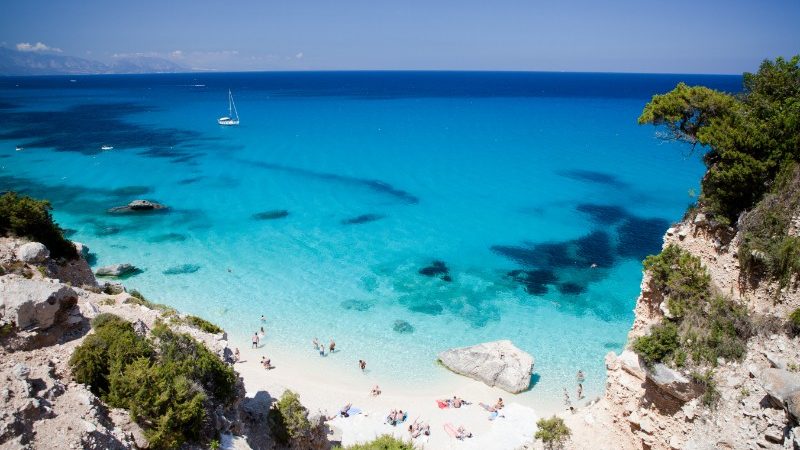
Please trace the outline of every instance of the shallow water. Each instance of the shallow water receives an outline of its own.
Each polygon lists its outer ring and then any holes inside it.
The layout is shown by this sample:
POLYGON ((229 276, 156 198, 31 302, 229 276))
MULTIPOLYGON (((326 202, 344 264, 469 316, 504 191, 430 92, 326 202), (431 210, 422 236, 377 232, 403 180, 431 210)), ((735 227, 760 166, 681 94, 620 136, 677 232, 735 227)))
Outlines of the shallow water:
POLYGON ((653 93, 667 91, 680 80, 736 91, 741 78, 712 76, 524 73, 356 73, 205 74, 77 77, 0 78, 0 190, 17 190, 52 201, 58 222, 96 254, 95 265, 130 262, 144 270, 125 282, 153 300, 208 318, 244 339, 260 326, 259 315, 267 314, 268 344, 310 352, 310 339, 335 337, 340 353, 328 363, 351 371, 364 358, 375 375, 403 384, 442 379, 448 373, 433 362, 438 350, 496 339, 509 339, 536 358, 535 386, 523 399, 560 399, 563 385, 573 391, 575 371, 585 370, 587 397, 600 395, 604 381, 603 355, 624 345, 641 279, 641 258, 659 250, 664 229, 680 218, 703 170, 699 161, 680 146, 657 139, 652 128, 635 125, 640 109, 653 93), (156 200, 172 207, 165 213, 118 215, 105 210, 137 198, 156 200), (218 127, 216 118, 225 113, 227 88, 232 88, 242 122, 238 128, 218 127))

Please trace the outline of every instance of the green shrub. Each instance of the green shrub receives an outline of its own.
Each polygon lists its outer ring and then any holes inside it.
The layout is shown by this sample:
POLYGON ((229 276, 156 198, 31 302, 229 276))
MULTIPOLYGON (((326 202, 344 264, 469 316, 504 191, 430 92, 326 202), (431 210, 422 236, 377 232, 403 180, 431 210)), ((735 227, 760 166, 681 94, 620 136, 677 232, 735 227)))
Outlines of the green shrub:
POLYGON ((671 317, 652 327, 649 334, 636 339, 632 347, 645 361, 648 365, 661 362, 678 367, 705 364, 716 365, 719 358, 730 360, 740 360, 745 356, 747 339, 753 334, 753 326, 746 307, 715 293, 711 287, 710 276, 697 257, 673 244, 668 246, 659 254, 645 258, 644 266, 650 273, 654 289, 664 294, 671 317))
POLYGON ((286 445, 291 439, 297 439, 311 431, 311 424, 308 418, 308 410, 300 403, 298 395, 290 390, 286 390, 275 405, 270 410, 267 419, 268 424, 273 435, 279 443, 286 445))
POLYGON ((345 448, 339 447, 334 447, 334 450, 414 450, 415 446, 412 443, 401 440, 390 435, 383 435, 370 442, 362 444, 353 445, 345 448))
POLYGON ((54 222, 50 213, 51 207, 49 201, 37 200, 27 196, 21 196, 13 192, 8 192, 0 196, 0 235, 11 233, 21 237, 25 237, 43 244, 48 248, 52 257, 57 258, 78 259, 78 253, 74 245, 63 236, 63 230, 54 222))
POLYGON ((235 396, 236 382, 235 373, 203 345, 187 335, 175 333, 162 324, 154 326, 152 341, 135 334, 131 323, 111 314, 100 314, 93 322, 94 330, 74 352, 69 362, 75 380, 89 385, 90 389, 113 407, 125 408, 144 429, 152 449, 179 448, 185 441, 195 441, 203 438, 203 428, 213 404, 229 404, 235 396))
POLYGON ((740 231, 741 239, 738 254, 743 273, 759 278, 763 276, 778 281, 781 288, 788 285, 793 276, 800 274, 800 238, 789 235, 792 219, 800 207, 800 166, 796 163, 787 164, 782 174, 771 190, 754 208, 743 215, 740 221, 740 231))
POLYGON ((9 335, 14 331, 15 326, 12 322, 8 322, 1 325, 0 326, 0 338, 2 338, 9 335))
POLYGON ((538 428, 535 434, 535 439, 542 441, 546 449, 551 450, 558 449, 562 449, 564 445, 571 435, 571 431, 566 425, 562 419, 554 415, 548 419, 539 419, 536 424, 538 428))
POLYGON ((707 370, 703 372, 692 372, 691 375, 692 380, 704 387, 704 392, 700 399, 701 403, 705 406, 711 409, 715 409, 721 397, 721 394, 717 388, 717 384, 714 378, 714 372, 711 370, 707 370))
POLYGON ((800 308, 796 309, 790 314, 788 319, 791 330, 796 334, 800 334, 800 308))
POLYGON ((633 344, 633 350, 642 357, 647 364, 653 364, 667 360, 675 354, 680 348, 680 341, 677 326, 673 323, 668 321, 664 323, 655 325, 651 329, 649 334, 644 336, 638 337, 633 344))
POLYGON ((667 299, 667 307, 673 316, 680 317, 684 315, 687 310, 701 304, 708 296, 710 292, 710 275, 701 263, 700 259, 683 250, 675 244, 670 244, 660 254, 648 256, 644 261, 644 268, 650 272, 652 281, 656 290, 662 293, 667 299))
POLYGON ((163 316, 168 317, 176 316, 178 313, 175 309, 166 305, 152 302, 147 299, 138 290, 134 289, 130 291, 131 298, 129 297, 123 302, 129 304, 139 305, 153 310, 160 311, 163 316))
POLYGON ((208 333, 214 334, 218 334, 223 332, 224 330, 218 326, 206 320, 196 316, 188 315, 184 319, 187 324, 208 333))

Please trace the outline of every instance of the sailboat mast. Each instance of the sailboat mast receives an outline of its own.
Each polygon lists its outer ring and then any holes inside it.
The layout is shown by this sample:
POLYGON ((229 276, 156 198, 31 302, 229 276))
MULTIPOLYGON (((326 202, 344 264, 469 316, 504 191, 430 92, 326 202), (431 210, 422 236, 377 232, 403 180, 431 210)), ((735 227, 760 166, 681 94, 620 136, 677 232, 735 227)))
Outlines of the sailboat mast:
POLYGON ((230 88, 229 91, 229 117, 232 117, 232 94, 230 88))

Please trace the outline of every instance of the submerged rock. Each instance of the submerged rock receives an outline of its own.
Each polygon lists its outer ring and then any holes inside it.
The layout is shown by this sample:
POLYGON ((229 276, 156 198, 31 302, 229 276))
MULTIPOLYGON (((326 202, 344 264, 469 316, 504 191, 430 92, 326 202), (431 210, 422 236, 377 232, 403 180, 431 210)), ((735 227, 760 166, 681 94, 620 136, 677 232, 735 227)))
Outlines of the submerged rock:
POLYGON ((184 265, 174 266, 167 269, 162 272, 165 275, 169 275, 188 274, 197 272, 202 266, 195 264, 182 264, 184 265))
POLYGON ((429 266, 424 267, 418 271, 419 274, 430 277, 438 277, 446 282, 451 282, 452 279, 449 273, 449 269, 443 261, 438 260, 434 260, 429 266))
POLYGON ((256 220, 272 220, 284 218, 289 215, 289 211, 281 209, 282 210, 270 210, 257 213, 252 215, 252 218, 256 220))
POLYGON ((394 322, 393 327, 393 331, 403 334, 409 334, 414 332, 414 327, 408 322, 404 320, 399 319, 394 322))
POLYGON ((374 306, 373 303, 365 300, 352 299, 350 300, 346 300, 341 303, 342 308, 350 310, 362 311, 366 311, 370 309, 374 306))
POLYGON ((117 264, 101 267, 96 271, 96 276, 121 277, 127 275, 131 275, 142 272, 141 270, 131 264, 125 263, 117 264))
POLYGON ((167 206, 159 203, 146 200, 139 199, 131 201, 128 205, 120 206, 109 209, 109 212, 114 213, 137 212, 142 212, 160 210, 164 210, 168 208, 167 206))
POLYGON ((184 241, 188 238, 186 235, 178 233, 167 233, 154 236, 148 239, 149 242, 159 243, 164 242, 179 242, 184 241))
POLYGON ((376 214, 365 214, 361 215, 351 218, 342 220, 342 224, 346 225, 361 224, 376 221, 384 218, 384 215, 376 214))
POLYGON ((38 242, 31 242, 21 245, 16 251, 16 257, 21 261, 27 263, 42 263, 49 257, 50 253, 46 246, 38 242))
POLYGON ((534 358, 529 354, 515 347, 510 340, 501 340, 467 347, 450 349, 440 353, 438 357, 439 361, 449 369, 456 373, 481 381, 490 386, 495 386, 512 393, 519 393, 529 388, 534 365, 534 358))
POLYGON ((71 287, 62 284, 39 279, 29 279, 13 276, 8 276, 0 279, 0 315, 5 323, 13 323, 19 330, 34 326, 43 329, 48 328, 55 324, 59 317, 58 313, 66 310, 76 304, 78 295, 71 287))

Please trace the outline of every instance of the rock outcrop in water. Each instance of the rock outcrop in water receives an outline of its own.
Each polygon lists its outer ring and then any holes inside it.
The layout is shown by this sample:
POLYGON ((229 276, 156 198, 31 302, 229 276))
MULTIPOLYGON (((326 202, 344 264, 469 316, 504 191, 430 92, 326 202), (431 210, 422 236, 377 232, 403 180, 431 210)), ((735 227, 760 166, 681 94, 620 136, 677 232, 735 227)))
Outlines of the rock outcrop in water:
POLYGON ((106 277, 122 277, 122 276, 134 274, 141 270, 131 264, 127 263, 120 263, 122 264, 117 264, 106 266, 101 267, 97 269, 96 274, 97 276, 106 277))
POLYGON ((450 349, 439 354, 437 359, 453 372, 481 381, 490 386, 497 387, 512 393, 519 393, 529 388, 534 365, 534 357, 519 349, 508 340, 501 340, 465 347, 450 349))
POLYGON ((161 210, 165 210, 169 208, 165 205, 147 200, 138 199, 130 202, 128 205, 115 207, 108 210, 112 213, 145 212, 161 210))

